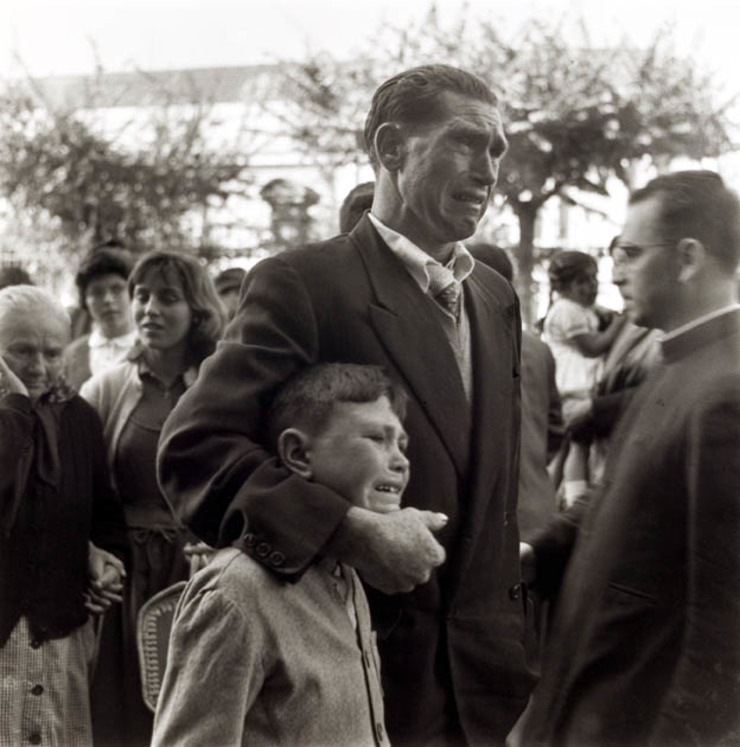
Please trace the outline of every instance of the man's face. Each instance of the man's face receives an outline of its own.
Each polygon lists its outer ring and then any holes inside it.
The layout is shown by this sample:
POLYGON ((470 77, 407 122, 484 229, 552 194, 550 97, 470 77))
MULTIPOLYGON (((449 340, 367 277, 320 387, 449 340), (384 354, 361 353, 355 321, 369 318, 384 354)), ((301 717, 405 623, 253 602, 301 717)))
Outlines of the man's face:
POLYGON ((310 464, 313 480, 330 488, 344 497, 354 505, 378 512, 388 512, 398 509, 409 478, 409 462, 405 455, 408 437, 387 397, 383 396, 374 402, 360 403, 337 403, 327 424, 320 434, 310 438, 306 451, 310 464))
POLYGON ((625 301, 625 310, 630 319, 637 324, 666 330, 670 329, 681 289, 678 280, 679 267, 676 242, 667 240, 662 226, 660 196, 653 196, 648 199, 629 206, 623 231, 612 253, 614 260, 613 278, 625 301))
POLYGON ((58 379, 63 369, 63 352, 69 341, 69 326, 67 322, 44 310, 40 310, 27 318, 5 319, 0 325, 0 353, 9 367, 27 388, 29 397, 34 402, 42 395, 47 392, 58 379))
POLYGON ((441 95, 438 115, 431 121, 413 128, 403 135, 403 159, 397 174, 399 223, 396 229, 428 253, 442 253, 453 243, 471 236, 485 212, 498 177, 499 163, 507 147, 500 114, 496 107, 478 99, 447 91, 441 95))

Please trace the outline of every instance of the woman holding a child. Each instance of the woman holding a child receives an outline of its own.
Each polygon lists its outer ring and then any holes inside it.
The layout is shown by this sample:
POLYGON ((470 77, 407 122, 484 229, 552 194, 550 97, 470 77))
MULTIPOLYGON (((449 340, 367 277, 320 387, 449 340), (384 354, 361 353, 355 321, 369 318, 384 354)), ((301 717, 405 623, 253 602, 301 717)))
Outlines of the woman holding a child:
POLYGON ((159 435, 162 425, 183 392, 195 380, 200 362, 212 352, 223 328, 224 313, 214 287, 206 271, 196 259, 185 254, 157 251, 143 256, 134 267, 127 285, 139 340, 122 364, 86 382, 80 394, 98 411, 102 421, 113 478, 122 501, 133 555, 120 616, 112 615, 106 621, 93 696, 93 714, 96 744, 148 745, 151 738, 152 716, 144 707, 136 648, 136 623, 138 612, 145 601, 161 590, 189 576, 189 564, 183 548, 195 539, 173 516, 157 485, 155 463, 159 435))

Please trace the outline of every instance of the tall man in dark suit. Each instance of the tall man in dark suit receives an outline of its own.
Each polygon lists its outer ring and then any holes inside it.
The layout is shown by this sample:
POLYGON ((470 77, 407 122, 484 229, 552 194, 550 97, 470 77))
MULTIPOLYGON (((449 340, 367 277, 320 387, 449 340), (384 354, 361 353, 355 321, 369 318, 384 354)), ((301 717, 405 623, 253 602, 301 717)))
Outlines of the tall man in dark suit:
POLYGON ((246 278, 237 315, 215 355, 203 365, 199 379, 179 403, 162 432, 160 480, 175 509, 208 543, 233 543, 288 580, 298 577, 319 554, 337 557, 358 569, 368 586, 382 661, 388 732, 394 744, 500 744, 526 703, 533 682, 522 655, 523 605, 518 558, 516 500, 519 435, 520 306, 510 285, 491 269, 476 264, 460 241, 473 234, 490 200, 506 144, 496 97, 480 79, 453 67, 438 65, 410 69, 385 82, 375 93, 365 128, 366 145, 377 176, 372 210, 350 233, 263 261, 246 278), (319 360, 379 364, 404 384, 410 396, 407 420, 412 475, 401 511, 381 515, 350 506, 341 495, 288 473, 266 450, 263 430, 264 410, 277 386, 293 373, 319 360))
POLYGON ((631 196, 625 226, 615 251, 615 278, 625 299, 627 313, 635 323, 664 330, 662 365, 647 377, 617 425, 602 487, 587 505, 576 505, 543 535, 523 550, 524 561, 533 563, 542 592, 560 591, 554 625, 546 648, 541 684, 535 693, 523 740, 524 745, 699 745, 706 747, 740 743, 740 436, 740 307, 737 303, 735 274, 740 254, 740 202, 715 173, 693 171, 661 176, 631 196))

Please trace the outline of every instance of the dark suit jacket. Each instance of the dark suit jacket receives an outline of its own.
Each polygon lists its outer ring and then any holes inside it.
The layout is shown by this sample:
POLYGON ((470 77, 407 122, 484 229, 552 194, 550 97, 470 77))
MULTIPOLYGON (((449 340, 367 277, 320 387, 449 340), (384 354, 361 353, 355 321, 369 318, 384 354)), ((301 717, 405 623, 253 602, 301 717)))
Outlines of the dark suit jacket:
POLYGON ((547 470, 547 465, 561 445, 565 433, 562 418, 561 400, 555 381, 555 361, 548 345, 532 333, 523 332, 522 339, 521 372, 521 451, 518 502, 518 522, 522 541, 528 541, 546 525, 557 509, 556 491, 554 483, 547 470))
POLYGON ((364 217, 351 234, 265 260, 252 270, 243 287, 239 311, 215 355, 203 363, 198 381, 181 399, 162 431, 159 471, 163 488, 176 509, 207 542, 224 544, 237 540, 246 553, 290 578, 301 574, 329 539, 349 507, 344 499, 326 488, 289 474, 263 447, 263 413, 277 387, 294 371, 319 360, 379 364, 403 383, 410 395, 406 427, 410 435, 411 478, 403 505, 447 513, 450 523, 439 536, 449 555, 444 567, 414 593, 389 597, 371 591, 371 603, 382 657, 388 728, 392 741, 421 740, 446 720, 459 721, 469 741, 501 742, 524 705, 533 682, 523 659, 522 636, 523 627, 516 516, 519 403, 520 320, 518 302, 509 284, 494 272, 478 264, 464 285, 473 341, 474 399, 472 409, 466 400, 459 370, 433 304, 364 217))
POLYGON ((725 745, 740 743, 740 384, 740 311, 714 319, 662 345, 666 364, 650 374, 617 426, 602 491, 561 518, 535 543, 538 573, 551 592, 560 579, 557 571, 570 559, 561 587, 554 626, 547 644, 541 681, 524 736, 524 745, 725 745))

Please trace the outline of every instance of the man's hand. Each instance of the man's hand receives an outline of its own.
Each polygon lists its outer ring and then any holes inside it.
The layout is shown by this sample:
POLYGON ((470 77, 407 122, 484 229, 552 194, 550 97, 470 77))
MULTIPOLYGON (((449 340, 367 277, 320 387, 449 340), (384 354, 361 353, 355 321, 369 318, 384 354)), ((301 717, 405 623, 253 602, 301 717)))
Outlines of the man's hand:
POLYGON ((85 605, 92 614, 101 614, 113 604, 122 601, 123 579, 126 574, 122 561, 114 555, 100 548, 89 541, 88 567, 90 582, 85 595, 85 605))
POLYGON ((391 513, 381 514, 352 506, 327 548, 327 553, 353 566, 368 584, 387 594, 412 591, 415 587, 428 581, 433 570, 445 561, 445 551, 432 534, 441 530, 448 521, 444 514, 408 508, 391 513))

